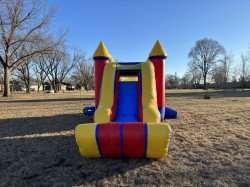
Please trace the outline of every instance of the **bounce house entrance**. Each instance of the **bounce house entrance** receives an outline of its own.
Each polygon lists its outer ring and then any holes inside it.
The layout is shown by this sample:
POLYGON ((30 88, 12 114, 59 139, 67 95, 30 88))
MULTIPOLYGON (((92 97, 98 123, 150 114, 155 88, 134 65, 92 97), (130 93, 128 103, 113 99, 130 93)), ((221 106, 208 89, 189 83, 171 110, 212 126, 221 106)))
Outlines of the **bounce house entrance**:
POLYGON ((140 120, 139 114, 140 106, 140 81, 138 81, 139 74, 140 73, 136 72, 137 75, 124 75, 121 71, 119 78, 118 77, 119 82, 118 84, 117 99, 117 108, 115 122, 139 122, 140 120))

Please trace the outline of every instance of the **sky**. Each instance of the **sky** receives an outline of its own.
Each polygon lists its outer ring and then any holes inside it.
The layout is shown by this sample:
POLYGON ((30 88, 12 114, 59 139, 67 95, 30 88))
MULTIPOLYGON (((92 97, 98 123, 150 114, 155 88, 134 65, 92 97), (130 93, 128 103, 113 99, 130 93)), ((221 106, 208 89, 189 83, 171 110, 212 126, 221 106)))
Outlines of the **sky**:
POLYGON ((88 58, 92 56, 100 41, 104 42, 112 56, 119 61, 124 62, 132 62, 145 61, 158 38, 168 53, 166 64, 166 74, 177 72, 180 76, 184 75, 187 69, 188 57, 188 53, 197 40, 207 37, 216 40, 221 44, 229 51, 231 50, 237 60, 242 52, 246 52, 250 43, 250 0, 112 0, 51 0, 49 1, 57 7, 57 14, 52 25, 55 32, 61 29, 68 29, 67 40, 74 46, 83 50, 88 58))

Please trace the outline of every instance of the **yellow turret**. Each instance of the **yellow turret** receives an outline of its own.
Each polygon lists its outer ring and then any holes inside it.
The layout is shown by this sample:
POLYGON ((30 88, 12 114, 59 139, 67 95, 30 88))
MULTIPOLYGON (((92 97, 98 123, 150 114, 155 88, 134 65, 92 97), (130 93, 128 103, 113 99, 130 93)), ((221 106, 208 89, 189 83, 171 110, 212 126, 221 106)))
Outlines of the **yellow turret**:
POLYGON ((165 58, 167 57, 167 53, 159 41, 160 40, 157 40, 154 46, 149 55, 149 59, 151 60, 152 58, 159 57, 165 57, 165 58))
POLYGON ((94 59, 96 59, 100 58, 98 59, 102 58, 100 59, 106 58, 110 61, 108 62, 114 62, 114 59, 113 58, 107 49, 104 43, 104 42, 101 41, 96 50, 93 56, 94 59))
POLYGON ((164 120, 165 114, 165 60, 167 57, 167 53, 159 41, 160 40, 157 40, 154 46, 149 55, 148 61, 149 60, 153 63, 155 72, 155 76, 157 95, 157 100, 158 108, 161 114, 161 119, 164 120))

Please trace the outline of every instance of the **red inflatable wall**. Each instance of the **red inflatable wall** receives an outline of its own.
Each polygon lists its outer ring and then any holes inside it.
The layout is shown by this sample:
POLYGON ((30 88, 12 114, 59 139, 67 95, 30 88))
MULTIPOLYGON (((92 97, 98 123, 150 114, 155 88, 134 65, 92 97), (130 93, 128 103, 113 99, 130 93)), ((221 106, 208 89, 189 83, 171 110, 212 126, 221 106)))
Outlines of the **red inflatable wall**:
POLYGON ((158 107, 165 107, 165 59, 157 58, 153 58, 155 59, 151 59, 152 63, 154 64, 155 72, 156 89, 157 91, 157 101, 158 107))
POLYGON ((105 65, 109 62, 109 60, 104 58, 104 59, 99 60, 95 60, 95 106, 98 107, 100 98, 100 91, 102 82, 102 78, 105 65))

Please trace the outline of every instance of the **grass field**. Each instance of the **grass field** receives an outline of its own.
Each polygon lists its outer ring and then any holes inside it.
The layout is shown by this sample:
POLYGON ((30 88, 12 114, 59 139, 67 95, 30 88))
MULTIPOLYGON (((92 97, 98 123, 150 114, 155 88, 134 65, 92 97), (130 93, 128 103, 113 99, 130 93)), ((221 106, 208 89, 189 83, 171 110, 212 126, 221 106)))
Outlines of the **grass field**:
POLYGON ((171 149, 169 157, 160 160, 142 159, 87 159, 80 157, 74 136, 74 129, 77 124, 92 122, 92 118, 84 116, 81 112, 84 105, 94 105, 94 92, 86 92, 80 96, 79 92, 53 94, 15 94, 10 98, 0 98, 0 186, 27 186, 31 184, 38 186, 68 186, 91 185, 118 186, 138 185, 203 186, 250 186, 250 91, 240 92, 232 92, 214 91, 210 93, 211 100, 203 100, 204 91, 178 91, 167 91, 167 105, 179 111, 179 119, 167 121, 173 129, 173 136, 171 149))

